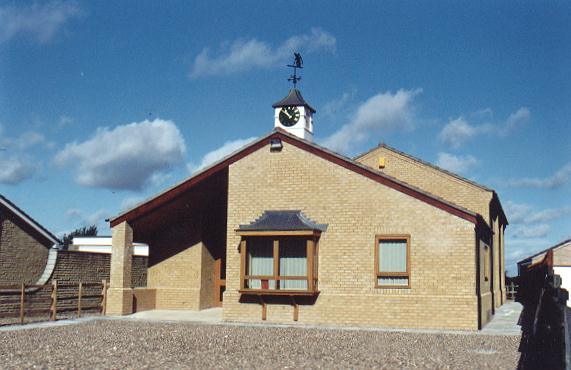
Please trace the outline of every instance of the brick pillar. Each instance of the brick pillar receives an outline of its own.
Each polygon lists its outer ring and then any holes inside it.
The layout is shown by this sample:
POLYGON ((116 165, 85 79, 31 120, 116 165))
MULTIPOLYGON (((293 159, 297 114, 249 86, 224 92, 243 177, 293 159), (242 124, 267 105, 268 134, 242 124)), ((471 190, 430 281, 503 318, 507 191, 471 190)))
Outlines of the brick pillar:
POLYGON ((122 223, 112 228, 112 253, 111 258, 110 281, 107 298, 107 315, 124 315, 132 313, 133 295, 131 277, 132 261, 133 245, 132 247, 133 233, 132 228, 125 222, 122 223))

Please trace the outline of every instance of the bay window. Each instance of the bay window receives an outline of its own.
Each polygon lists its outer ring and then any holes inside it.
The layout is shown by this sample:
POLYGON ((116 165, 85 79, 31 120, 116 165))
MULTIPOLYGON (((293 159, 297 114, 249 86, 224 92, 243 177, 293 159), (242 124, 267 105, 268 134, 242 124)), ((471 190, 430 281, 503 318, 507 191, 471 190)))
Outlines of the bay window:
POLYGON ((245 293, 287 295, 308 295, 317 293, 317 238, 313 235, 286 235, 271 236, 253 236, 243 237, 240 247, 241 259, 241 279, 240 292, 245 293))

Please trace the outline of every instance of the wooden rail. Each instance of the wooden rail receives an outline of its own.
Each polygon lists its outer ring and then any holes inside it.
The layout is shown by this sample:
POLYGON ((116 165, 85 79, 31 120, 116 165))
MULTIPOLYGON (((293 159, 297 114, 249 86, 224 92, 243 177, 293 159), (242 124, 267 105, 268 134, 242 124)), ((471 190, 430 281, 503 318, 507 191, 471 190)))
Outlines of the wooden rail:
POLYGON ((102 282, 60 282, 54 279, 51 284, 41 285, 26 284, 0 285, 0 319, 17 317, 20 324, 24 324, 26 316, 36 318, 48 314, 47 320, 58 320, 58 313, 69 312, 75 312, 77 317, 81 317, 84 312, 95 310, 102 314, 106 314, 107 294, 107 283, 104 279, 102 282))

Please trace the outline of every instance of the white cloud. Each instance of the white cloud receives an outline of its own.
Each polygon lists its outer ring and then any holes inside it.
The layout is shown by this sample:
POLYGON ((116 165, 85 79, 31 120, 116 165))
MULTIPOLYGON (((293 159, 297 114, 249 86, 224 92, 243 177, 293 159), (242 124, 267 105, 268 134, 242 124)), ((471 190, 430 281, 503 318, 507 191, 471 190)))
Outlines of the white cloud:
MULTIPOLYGON (((490 123, 473 124, 467 121, 464 117, 460 117, 450 120, 443 128, 439 134, 439 139, 452 147, 457 148, 467 141, 481 135, 486 134, 491 135, 506 136, 518 127, 529 121, 531 114, 528 108, 522 107, 513 113, 503 122, 494 124, 490 123)), ((475 118, 493 114, 490 109, 485 109, 471 115, 475 118)))
POLYGON ((158 173, 162 173, 181 162, 186 149, 183 137, 173 121, 155 119, 118 126, 112 129, 106 128, 99 128, 89 140, 81 143, 69 143, 55 157, 56 163, 61 165, 70 163, 77 168, 76 182, 82 186, 118 189, 140 190, 158 173))
POLYGON ((294 51, 310 53, 322 50, 331 51, 335 49, 336 41, 335 37, 319 28, 312 28, 308 34, 293 36, 286 40, 279 47, 273 47, 268 43, 254 39, 245 40, 239 39, 232 42, 226 42, 221 45, 220 52, 215 56, 211 56, 209 48, 203 49, 195 59, 190 75, 191 78, 196 78, 214 75, 225 75, 240 72, 259 67, 265 68, 285 62, 292 56, 294 51))
POLYGON ((508 200, 505 205, 505 212, 511 224, 526 224, 526 225, 538 223, 543 223, 555 220, 571 214, 571 207, 554 208, 550 208, 539 211, 534 210, 530 205, 526 204, 516 203, 508 200))
POLYGON ((483 133, 490 132, 493 128, 487 124, 478 126, 474 126, 467 122, 462 116, 458 118, 450 121, 441 131, 439 135, 439 139, 444 142, 455 148, 459 147, 460 145, 478 135, 483 133))
POLYGON ((515 238, 542 238, 547 236, 551 227, 547 224, 539 224, 537 225, 522 225, 514 226, 512 230, 509 230, 509 235, 515 238))
POLYGON ((522 107, 517 111, 511 114, 507 119, 504 125, 500 127, 499 134, 505 136, 512 132, 515 129, 529 121, 531 114, 528 108, 522 107))
POLYGON ((549 245, 553 245, 546 238, 516 238, 514 239, 506 239, 506 257, 505 255, 506 263, 506 267, 512 274, 517 272, 515 264, 519 261, 542 250, 546 249, 549 245))
POLYGON ((437 158, 436 165, 442 168, 455 173, 464 173, 475 166, 480 162, 474 157, 470 155, 462 156, 458 156, 443 152, 439 153, 437 158))
POLYGON ((406 131, 414 128, 414 112, 413 101, 414 97, 422 92, 422 89, 408 90, 399 89, 395 94, 390 92, 380 93, 373 96, 359 106, 353 119, 348 123, 344 125, 336 132, 322 141, 323 145, 335 151, 342 152, 346 152, 350 150, 355 146, 365 141, 373 135, 384 134, 391 131, 401 130, 406 131))
POLYGON ((15 185, 20 183, 32 177, 37 168, 28 161, 22 158, 16 157, 11 157, 9 158, 0 158, 0 183, 4 184, 15 185))
POLYGON ((44 43, 50 41, 68 20, 81 15, 81 11, 77 3, 73 1, 64 2, 62 1, 53 1, 44 3, 35 3, 31 5, 19 7, 15 6, 6 6, 0 7, 0 44, 10 40, 18 35, 22 34, 30 36, 39 42, 44 43))
POLYGON ((66 115, 62 115, 59 119, 57 124, 57 128, 60 129, 66 127, 70 125, 74 122, 74 119, 71 117, 66 115))
POLYGON ((140 197, 129 197, 122 200, 120 207, 121 211, 129 210, 139 203, 144 199, 140 197))
POLYGON ((96 211, 92 213, 85 213, 84 211, 77 209, 68 209, 65 214, 68 218, 74 221, 74 224, 81 226, 81 227, 94 225, 98 227, 105 224, 105 220, 110 216, 109 212, 103 209, 96 211))
POLYGON ((25 150, 29 148, 36 147, 40 145, 47 148, 52 148, 55 143, 48 141, 44 135, 38 132, 34 131, 28 131, 23 133, 19 136, 15 138, 5 137, 0 140, 1 145, 9 150, 15 150, 20 151, 25 150))
POLYGON ((324 104, 322 109, 321 109, 320 113, 322 117, 333 117, 337 115, 341 112, 347 107, 347 103, 352 99, 356 92, 354 91, 350 93, 346 92, 341 95, 341 96, 334 99, 324 104))
POLYGON ((188 164, 187 168, 190 173, 195 172, 212 164, 226 156, 234 152, 248 144, 257 139, 256 137, 251 137, 244 139, 239 139, 225 142, 222 146, 214 150, 209 152, 205 155, 203 157, 198 165, 188 164))
POLYGON ((569 162, 560 169, 554 174, 545 178, 534 178, 528 177, 517 179, 499 180, 495 182, 500 186, 507 187, 526 187, 535 188, 552 189, 556 189, 561 187, 567 183, 571 175, 571 162, 569 162))
POLYGON ((506 230, 506 261, 508 266, 543 249, 553 244, 549 241, 548 237, 552 228, 549 222, 565 217, 571 213, 571 207, 551 208, 540 210, 536 210, 531 205, 507 201, 504 208, 510 225, 506 230))

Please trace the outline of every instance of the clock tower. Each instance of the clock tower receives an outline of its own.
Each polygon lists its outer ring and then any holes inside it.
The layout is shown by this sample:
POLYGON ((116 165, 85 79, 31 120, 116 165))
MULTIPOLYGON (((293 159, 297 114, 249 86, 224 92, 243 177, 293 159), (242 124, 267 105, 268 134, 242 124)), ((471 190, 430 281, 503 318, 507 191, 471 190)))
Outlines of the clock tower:
POLYGON ((298 89, 294 87, 286 97, 272 105, 275 111, 274 126, 281 128, 303 139, 311 141, 313 140, 313 114, 317 112, 306 102, 298 89))

